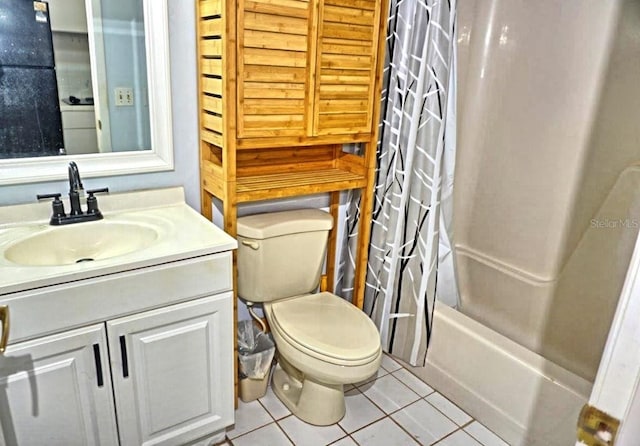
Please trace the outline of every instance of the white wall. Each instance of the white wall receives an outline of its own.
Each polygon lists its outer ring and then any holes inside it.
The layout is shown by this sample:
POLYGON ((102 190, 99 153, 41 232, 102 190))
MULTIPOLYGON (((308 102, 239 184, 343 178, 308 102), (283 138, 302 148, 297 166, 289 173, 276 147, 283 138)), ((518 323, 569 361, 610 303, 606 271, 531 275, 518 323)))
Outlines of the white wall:
MULTIPOLYGON (((156 173, 87 179, 84 183, 85 188, 93 188, 107 186, 114 192, 181 185, 185 187, 188 203, 197 210, 200 206, 199 186, 197 107, 197 97, 195 40, 195 18, 193 0, 188 4, 183 0, 169 0, 169 24, 172 96, 173 108, 173 128, 175 167, 174 171, 156 173)), ((0 186, 0 205, 30 202, 34 201, 37 193, 67 192, 68 186, 65 181, 57 182, 34 183, 22 185, 0 186)), ((79 163, 81 174, 83 164, 79 163)))

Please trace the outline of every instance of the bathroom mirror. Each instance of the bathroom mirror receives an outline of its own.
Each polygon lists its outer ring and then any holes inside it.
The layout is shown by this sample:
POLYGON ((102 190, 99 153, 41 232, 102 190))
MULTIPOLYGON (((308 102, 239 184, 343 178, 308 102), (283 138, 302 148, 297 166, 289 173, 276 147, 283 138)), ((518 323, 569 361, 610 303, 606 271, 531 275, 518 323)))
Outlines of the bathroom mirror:
MULTIPOLYGON (((130 0, 85 0, 87 23, 86 45, 91 49, 91 78, 88 93, 79 92, 81 103, 78 108, 68 107, 66 111, 95 110, 95 129, 110 130, 101 134, 117 138, 128 134, 134 143, 123 144, 114 140, 103 144, 100 130, 93 134, 100 142, 100 153, 77 153, 53 156, 11 157, 0 159, 0 185, 58 180, 66 177, 66 165, 72 160, 77 162, 84 177, 91 177, 150 172, 173 169, 171 99, 167 0, 140 0, 143 22, 120 15, 115 18, 120 30, 129 28, 128 32, 115 32, 118 46, 108 47, 102 34, 109 23, 101 19, 103 10, 111 8, 119 14, 128 8, 117 7, 117 3, 123 1, 130 6, 130 0), (115 52, 129 51, 138 62, 134 67, 126 67, 137 76, 138 80, 122 81, 122 71, 115 69, 110 56, 116 48, 115 52), (136 93, 132 100, 141 107, 125 103, 118 111, 130 111, 127 119, 113 119, 114 114, 109 114, 109 101, 114 102, 115 91, 124 88, 125 101, 128 87, 136 93), (94 98, 93 104, 85 104, 88 94, 94 98)), ((66 32, 71 23, 57 33, 73 45, 82 39, 82 30, 66 32)), ((69 3, 69 0, 49 0, 47 7, 53 8, 56 4, 69 3)), ((37 15, 37 2, 26 2, 30 4, 37 15)), ((63 109, 62 99, 69 98, 62 96, 58 99, 63 109)), ((72 113, 74 118, 84 114, 72 113)))

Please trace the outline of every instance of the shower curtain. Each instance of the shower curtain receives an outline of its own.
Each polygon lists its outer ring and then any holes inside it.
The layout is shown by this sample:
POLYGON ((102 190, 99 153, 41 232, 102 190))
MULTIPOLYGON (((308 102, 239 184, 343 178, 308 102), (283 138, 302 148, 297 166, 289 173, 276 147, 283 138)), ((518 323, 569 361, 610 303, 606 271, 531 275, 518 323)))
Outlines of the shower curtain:
MULTIPOLYGON (((456 305, 457 294, 450 243, 451 193, 455 155, 455 126, 446 126, 446 122, 455 123, 455 95, 448 89, 455 86, 454 28, 455 0, 391 0, 390 5, 377 159, 376 180, 364 308, 379 328, 383 349, 413 365, 424 365, 439 279, 444 278, 448 284, 439 297, 451 305, 456 305), (439 271, 439 250, 443 261, 443 270, 439 271)), ((354 251, 357 238, 359 192, 349 192, 347 200, 345 242, 336 287, 336 291, 348 299, 353 288, 354 251)))

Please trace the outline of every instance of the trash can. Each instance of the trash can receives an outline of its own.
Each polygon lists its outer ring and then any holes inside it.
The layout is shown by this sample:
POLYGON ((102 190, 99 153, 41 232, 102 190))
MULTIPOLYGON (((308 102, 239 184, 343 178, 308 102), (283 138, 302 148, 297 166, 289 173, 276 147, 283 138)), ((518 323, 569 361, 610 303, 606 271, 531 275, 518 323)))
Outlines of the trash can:
POLYGON ((238 321, 237 333, 238 337, 239 371, 240 373, 239 388, 239 394, 241 399, 246 402, 255 400, 265 395, 272 363, 275 352, 275 345, 270 334, 263 332, 256 326, 252 320, 238 321))

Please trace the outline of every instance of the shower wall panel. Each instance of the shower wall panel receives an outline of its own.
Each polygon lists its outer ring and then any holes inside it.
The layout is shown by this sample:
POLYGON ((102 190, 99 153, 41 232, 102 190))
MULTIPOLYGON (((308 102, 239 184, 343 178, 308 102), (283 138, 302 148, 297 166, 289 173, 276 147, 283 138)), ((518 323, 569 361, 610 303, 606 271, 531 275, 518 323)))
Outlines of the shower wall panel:
POLYGON ((594 376, 630 255, 620 242, 635 234, 632 221, 634 197, 628 186, 635 181, 633 173, 624 170, 640 160, 640 84, 640 5, 634 0, 602 2, 594 0, 539 1, 515 0, 471 0, 459 3, 458 18, 458 141, 454 207, 454 235, 458 256, 458 270, 463 312, 501 333, 589 380, 594 376), (626 218, 630 224, 616 232, 598 226, 598 222, 626 218), (604 271, 599 282, 579 278, 604 271))

